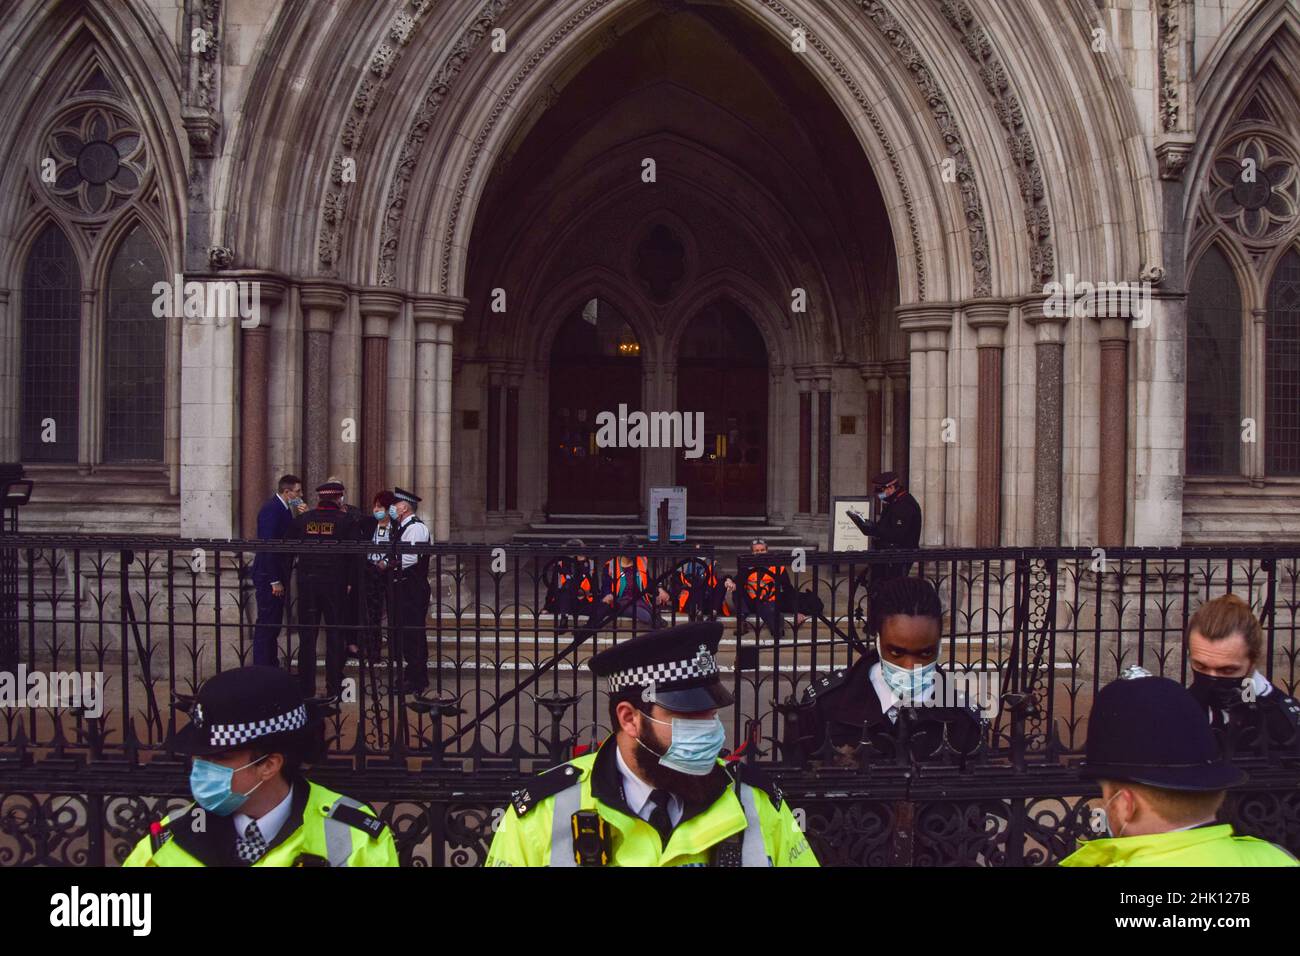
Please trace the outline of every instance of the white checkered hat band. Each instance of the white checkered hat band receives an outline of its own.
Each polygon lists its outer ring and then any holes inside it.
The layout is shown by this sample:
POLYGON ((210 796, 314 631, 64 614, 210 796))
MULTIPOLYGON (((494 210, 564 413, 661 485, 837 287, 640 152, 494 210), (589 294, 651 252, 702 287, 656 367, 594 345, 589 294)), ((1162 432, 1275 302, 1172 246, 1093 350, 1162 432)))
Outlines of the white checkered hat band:
MULTIPOLYGON (((300 705, 287 713, 275 717, 253 722, 230 724, 214 724, 207 728, 210 746, 226 749, 234 747, 249 741, 272 735, 301 729, 307 722, 307 712, 304 705, 300 705)), ((195 719, 201 722, 201 711, 196 707, 195 719)))
POLYGON ((608 679, 610 692, 616 692, 629 687, 659 686, 676 682, 713 675, 719 672, 714 656, 706 652, 702 652, 687 660, 662 663, 637 667, 610 675, 608 679))

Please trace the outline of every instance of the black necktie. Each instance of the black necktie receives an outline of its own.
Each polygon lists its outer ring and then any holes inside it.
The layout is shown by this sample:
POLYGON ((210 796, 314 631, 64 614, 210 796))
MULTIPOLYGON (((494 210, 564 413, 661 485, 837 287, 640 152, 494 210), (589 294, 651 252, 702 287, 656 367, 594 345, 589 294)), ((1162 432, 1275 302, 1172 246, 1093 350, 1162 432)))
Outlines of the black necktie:
POLYGON ((667 791, 660 789, 654 789, 650 796, 650 801, 654 805, 647 822, 658 832, 665 847, 669 841, 673 827, 668 809, 670 796, 667 791))

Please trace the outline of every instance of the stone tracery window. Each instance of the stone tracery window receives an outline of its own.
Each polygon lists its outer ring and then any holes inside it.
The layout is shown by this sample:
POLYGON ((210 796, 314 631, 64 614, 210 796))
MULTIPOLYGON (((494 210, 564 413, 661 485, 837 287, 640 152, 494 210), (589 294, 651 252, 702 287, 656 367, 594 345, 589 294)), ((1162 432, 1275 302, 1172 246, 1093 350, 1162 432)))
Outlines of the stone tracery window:
POLYGON ((1217 247, 1212 247, 1199 262, 1189 288, 1187 312, 1187 397, 1186 466, 1188 474, 1211 475, 1237 475, 1240 469, 1240 454, 1242 302, 1239 286, 1229 261, 1217 247))
POLYGON ((1190 476, 1237 476, 1255 479, 1300 477, 1300 251, 1281 252, 1300 240, 1300 128, 1270 104, 1288 99, 1261 93, 1249 97, 1213 153, 1198 198, 1192 247, 1206 250, 1189 273, 1187 315, 1186 475, 1190 476))
POLYGON ((160 464, 164 461, 168 320, 153 316, 153 283, 171 277, 165 258, 145 222, 153 222, 153 234, 161 234, 149 145, 132 109, 91 52, 71 88, 44 119, 38 116, 33 168, 40 171, 31 189, 40 202, 31 213, 50 219, 26 253, 21 300, 21 453, 24 461, 93 464, 101 462, 160 464), (137 220, 127 231, 115 227, 125 216, 137 220), (106 288, 93 288, 94 277, 103 275, 106 288), (95 304, 83 316, 83 301, 95 304), (51 419, 57 440, 49 441, 51 419))
POLYGON ((81 354, 80 272, 74 250, 62 230, 51 222, 35 239, 27 260, 22 289, 22 345, 21 444, 23 460, 35 462, 76 462, 78 446, 80 358, 81 354))
POLYGON ((1266 327, 1266 406, 1267 412, 1265 438, 1266 468, 1269 475, 1300 476, 1300 253, 1292 250, 1279 263, 1269 288, 1266 327))

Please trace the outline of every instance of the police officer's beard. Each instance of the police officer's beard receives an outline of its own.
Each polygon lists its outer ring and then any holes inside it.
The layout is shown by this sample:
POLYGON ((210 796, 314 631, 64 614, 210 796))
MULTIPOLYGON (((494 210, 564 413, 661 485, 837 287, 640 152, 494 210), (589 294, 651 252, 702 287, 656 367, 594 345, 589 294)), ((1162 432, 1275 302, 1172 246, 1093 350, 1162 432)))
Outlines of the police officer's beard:
POLYGON ((640 745, 634 748, 633 768, 640 777, 656 789, 662 789, 679 797, 688 805, 709 804, 725 789, 725 780, 719 780, 719 774, 725 775, 719 767, 706 776, 689 775, 662 765, 659 756, 665 749, 644 728, 638 739, 640 745))

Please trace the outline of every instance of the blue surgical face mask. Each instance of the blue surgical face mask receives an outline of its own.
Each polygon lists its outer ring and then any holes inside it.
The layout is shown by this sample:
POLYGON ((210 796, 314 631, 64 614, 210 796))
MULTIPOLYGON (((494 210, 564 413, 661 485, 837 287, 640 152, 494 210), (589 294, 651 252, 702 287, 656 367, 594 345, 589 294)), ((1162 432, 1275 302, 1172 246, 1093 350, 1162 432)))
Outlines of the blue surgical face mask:
POLYGON ((373 516, 377 521, 381 521, 388 517, 388 511, 381 508, 373 510, 373 516))
POLYGON ((920 701, 933 687, 937 674, 937 661, 914 668, 905 668, 886 661, 881 657, 882 676, 885 682, 896 695, 905 701, 920 701))
POLYGON ((290 499, 288 503, 289 507, 296 510, 298 507, 304 503, 303 499, 300 497, 296 497, 291 499, 290 499))
POLYGON ((399 520, 399 515, 398 510, 396 505, 390 505, 387 512, 389 517, 394 520, 399 520))
POLYGON ((227 816, 239 810, 251 793, 261 786, 262 780, 246 793, 235 793, 232 789, 232 781, 235 773, 264 759, 264 755, 241 767, 232 769, 201 758, 194 758, 190 776, 190 788, 195 801, 206 811, 222 816, 227 816))
MULTIPOLYGON (((725 727, 716 715, 708 719, 691 719, 674 717, 671 722, 672 740, 668 748, 659 758, 660 765, 693 776, 707 776, 712 770, 726 739, 725 727)), ((645 718, 659 724, 669 724, 644 714, 645 718)))

